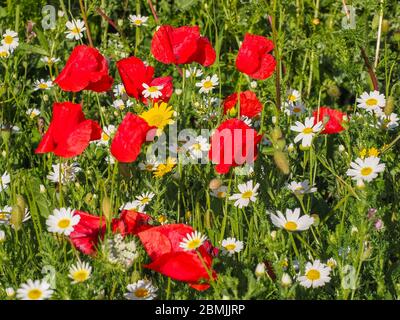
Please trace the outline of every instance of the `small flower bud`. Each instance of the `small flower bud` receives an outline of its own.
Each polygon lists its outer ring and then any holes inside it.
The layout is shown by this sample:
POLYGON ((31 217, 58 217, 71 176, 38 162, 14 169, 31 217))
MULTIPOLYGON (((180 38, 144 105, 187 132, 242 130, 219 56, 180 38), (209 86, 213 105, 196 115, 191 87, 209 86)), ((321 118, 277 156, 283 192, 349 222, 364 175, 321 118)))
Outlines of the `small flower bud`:
POLYGON ((289 274, 285 273, 284 272, 281 279, 281 283, 283 287, 288 287, 292 285, 292 280, 289 274))
POLYGON ((266 267, 265 263, 261 262, 263 263, 259 263, 256 267, 255 272, 256 277, 259 277, 257 278, 264 276, 266 273, 266 267))

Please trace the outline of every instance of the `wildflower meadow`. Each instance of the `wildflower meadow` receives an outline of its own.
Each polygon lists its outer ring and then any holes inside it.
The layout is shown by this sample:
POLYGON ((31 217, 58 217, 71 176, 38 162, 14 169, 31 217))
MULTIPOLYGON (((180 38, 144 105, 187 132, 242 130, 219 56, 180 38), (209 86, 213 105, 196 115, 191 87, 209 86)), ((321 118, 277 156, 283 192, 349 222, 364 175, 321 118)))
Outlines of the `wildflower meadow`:
POLYGON ((303 300, 314 299, 341 300, 395 300, 400 298, 400 127, 400 5, 397 1, 377 0, 73 0, 3 0, 0 7, 0 300, 303 300))

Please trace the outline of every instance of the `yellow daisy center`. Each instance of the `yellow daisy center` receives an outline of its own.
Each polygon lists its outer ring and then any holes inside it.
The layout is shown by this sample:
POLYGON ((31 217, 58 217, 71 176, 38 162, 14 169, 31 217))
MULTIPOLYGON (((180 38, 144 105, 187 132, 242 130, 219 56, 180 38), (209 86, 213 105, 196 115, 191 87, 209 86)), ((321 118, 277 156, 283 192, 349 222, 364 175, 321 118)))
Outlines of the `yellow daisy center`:
POLYGON ((313 129, 311 128, 304 128, 303 131, 304 134, 309 134, 313 133, 313 129))
POLYGON ((361 175, 366 176, 370 175, 373 171, 374 170, 370 167, 365 167, 361 169, 361 175))
POLYGON ((201 150, 201 146, 200 143, 197 143, 193 145, 193 149, 197 150, 201 150))
POLYGON ((77 27, 74 28, 70 31, 75 34, 79 34, 81 31, 81 29, 77 27))
POLYGON ((311 281, 314 281, 320 279, 320 273, 319 271, 315 269, 310 269, 312 270, 309 270, 306 274, 307 279, 311 281))
POLYGON ((70 220, 70 219, 65 218, 67 219, 62 219, 58 221, 58 224, 57 224, 59 228, 64 229, 68 227, 69 227, 71 221, 70 220))
POLYGON ((228 251, 232 251, 236 248, 236 244, 232 243, 233 244, 229 244, 225 246, 225 249, 228 251))
POLYGON ((366 105, 371 107, 372 106, 376 106, 378 102, 378 100, 374 98, 370 98, 366 100, 366 105))
POLYGON ((7 218, 7 213, 5 212, 0 212, 0 220, 6 220, 7 218))
POLYGON ((150 93, 158 92, 159 90, 156 86, 152 86, 147 89, 150 93))
POLYGON ((148 171, 153 171, 154 167, 154 165, 152 164, 146 164, 145 166, 145 170, 148 171))
POLYGON ((296 108, 293 108, 293 112, 297 113, 301 111, 302 110, 298 107, 294 107, 296 108))
POLYGON ((105 141, 109 141, 110 137, 105 133, 103 133, 102 136, 102 140, 105 141))
POLYGON ((162 216, 158 217, 158 222, 163 223, 165 223, 167 221, 167 217, 165 216, 162 216))
POLYGON ((142 23, 143 22, 139 19, 136 19, 134 22, 135 25, 141 25, 142 23))
POLYGON ((289 231, 293 231, 297 230, 297 226, 298 227, 296 223, 292 221, 287 221, 284 226, 285 229, 289 231))
POLYGON ((205 81, 203 85, 204 88, 209 89, 213 87, 213 82, 209 80, 210 81, 205 81))
POLYGON ((150 198, 149 197, 145 197, 140 200, 141 204, 146 204, 150 202, 150 198))
POLYGON ((221 191, 220 190, 217 194, 217 197, 220 198, 224 198, 226 194, 225 192, 221 191))
POLYGON ((149 295, 149 291, 147 289, 143 288, 140 288, 135 291, 135 296, 139 298, 143 298, 148 296, 149 295))
POLYGON ((4 38, 4 40, 5 44, 9 45, 13 43, 14 38, 12 36, 8 35, 7 34, 4 38))
POLYGON ((28 298, 32 300, 37 300, 41 298, 43 294, 44 293, 40 290, 36 288, 31 290, 27 293, 28 298))
POLYGON ((74 272, 72 276, 75 281, 78 282, 82 282, 88 279, 89 275, 88 271, 81 269, 83 270, 79 270, 75 272, 74 272))
POLYGON ((194 239, 188 242, 187 243, 187 248, 193 250, 199 247, 201 243, 200 239, 194 239))
POLYGON ((4 58, 8 56, 10 54, 6 51, 1 51, 0 53, 0 57, 4 58))
POLYGON ((49 86, 45 83, 42 83, 38 84, 38 87, 41 89, 47 89, 48 87, 49 86))
POLYGON ((242 198, 247 199, 251 198, 253 194, 253 192, 251 191, 247 191, 242 194, 242 198))
POLYGON ((288 96, 288 100, 292 102, 296 101, 296 96, 295 96, 292 94, 288 96))

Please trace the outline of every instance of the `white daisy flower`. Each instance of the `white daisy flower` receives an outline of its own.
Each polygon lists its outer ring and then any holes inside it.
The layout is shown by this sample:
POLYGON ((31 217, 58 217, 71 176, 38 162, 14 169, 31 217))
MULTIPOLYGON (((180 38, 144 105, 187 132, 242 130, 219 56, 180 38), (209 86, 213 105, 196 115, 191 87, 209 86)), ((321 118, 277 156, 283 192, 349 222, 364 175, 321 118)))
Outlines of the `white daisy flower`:
POLYGON ((210 149, 210 144, 208 143, 208 139, 200 135, 201 136, 197 136, 194 140, 187 148, 192 158, 197 159, 201 159, 205 153, 209 151, 210 149))
POLYGON ((107 164, 111 165, 115 164, 116 159, 112 156, 113 155, 109 153, 109 155, 108 153, 105 157, 105 162, 106 160, 107 164))
POLYGON ((228 188, 227 186, 222 185, 216 189, 212 190, 211 195, 217 198, 221 199, 226 197, 227 196, 227 192, 228 188))
POLYGON ((3 33, 3 38, 1 42, 2 45, 11 53, 18 47, 19 43, 18 33, 9 29, 7 29, 5 33, 4 35, 3 33))
POLYGON ((0 58, 8 58, 10 56, 10 52, 6 46, 0 46, 0 58))
POLYGON ((116 97, 119 97, 125 94, 126 94, 126 92, 125 88, 123 84, 118 84, 114 86, 113 91, 113 92, 116 97))
POLYGON ((200 82, 196 83, 196 87, 200 87, 199 93, 210 93, 214 88, 216 86, 219 84, 219 80, 217 75, 215 74, 210 77, 211 76, 208 76, 200 82))
POLYGON ((26 283, 22 284, 18 290, 17 291, 17 298, 21 300, 43 300, 51 298, 52 294, 53 294, 53 290, 50 289, 50 284, 46 282, 48 281, 42 280, 38 280, 32 281, 30 278, 26 283))
POLYGON ((10 182, 11 181, 10 176, 7 171, 3 173, 3 174, 0 178, 0 192, 7 189, 10 182))
POLYGON ((115 133, 116 131, 116 127, 113 125, 109 125, 104 127, 103 128, 103 129, 100 140, 97 140, 96 143, 98 145, 108 145, 112 137, 115 133))
POLYGON ((317 188, 315 187, 310 186, 309 181, 307 180, 306 180, 299 182, 293 181, 288 185, 288 189, 292 191, 294 193, 300 195, 302 194, 313 193, 317 191, 317 188))
POLYGON ((72 283, 74 284, 83 282, 89 279, 91 275, 92 269, 92 268, 89 264, 89 263, 79 261, 74 265, 71 266, 69 270, 69 278, 72 279, 72 283))
POLYGON ((34 83, 34 91, 41 90, 49 90, 52 86, 53 88, 53 82, 49 80, 47 81, 43 80, 45 79, 39 79, 41 80, 36 80, 34 83))
POLYGON ((292 211, 291 209, 286 209, 286 218, 281 211, 276 211, 277 215, 270 213, 272 223, 278 228, 282 228, 288 231, 303 231, 309 229, 314 222, 314 218, 308 215, 304 215, 300 217, 300 208, 296 208, 292 211))
POLYGON ((382 112, 378 119, 378 123, 379 127, 383 128, 387 130, 392 130, 397 127, 399 126, 399 120, 400 120, 397 114, 396 113, 392 113, 389 115, 384 115, 386 114, 382 112))
POLYGON ((61 163, 63 164, 58 164, 52 165, 52 167, 53 171, 48 174, 47 178, 51 181, 55 183, 59 183, 60 177, 60 166, 61 168, 61 184, 65 184, 69 182, 75 181, 76 178, 76 174, 82 170, 76 162, 69 164, 65 162, 61 163))
POLYGON ((49 232, 61 234, 68 236, 74 231, 74 226, 78 224, 80 220, 80 215, 74 215, 74 210, 69 208, 62 208, 60 209, 54 209, 53 214, 49 216, 46 222, 47 228, 49 232))
POLYGON ((250 180, 246 183, 238 185, 238 189, 240 193, 234 194, 228 198, 230 199, 228 200, 236 200, 234 204, 234 206, 241 208, 248 206, 250 202, 254 202, 257 200, 256 198, 258 194, 257 191, 259 187, 259 185, 257 182, 253 188, 253 182, 254 181, 250 180))
POLYGON ((289 116, 290 116, 294 115, 298 117, 306 111, 304 104, 301 102, 297 102, 292 104, 286 103, 284 103, 284 113, 289 116))
POLYGON ((113 107, 117 109, 122 111, 123 110, 126 108, 128 108, 134 104, 129 100, 128 99, 125 103, 122 99, 118 99, 113 102, 113 107))
POLYGON ((229 237, 229 238, 223 240, 222 243, 223 251, 225 254, 232 255, 235 253, 237 253, 243 250, 244 245, 242 241, 237 240, 234 238, 229 237))
POLYGON ((58 58, 53 57, 49 57, 45 56, 40 59, 42 62, 48 66, 51 66, 55 64, 61 60, 58 58))
POLYGON ((203 71, 195 66, 193 67, 189 67, 189 68, 185 70, 185 76, 186 78, 195 77, 201 77, 203 75, 203 71))
POLYGON ((145 171, 150 171, 148 172, 155 171, 160 163, 155 156, 151 156, 147 158, 145 162, 140 162, 138 165, 140 170, 145 171))
POLYGON ((287 102, 290 104, 294 104, 299 101, 300 101, 301 97, 301 93, 298 91, 293 89, 289 89, 286 96, 287 98, 287 102))
POLYGON ((40 115, 40 111, 38 109, 34 108, 29 108, 26 112, 26 113, 28 116, 29 117, 32 119, 33 119, 38 116, 40 115))
POLYGON ((324 264, 319 261, 321 260, 315 260, 313 263, 307 262, 305 270, 305 275, 298 277, 298 281, 299 281, 301 285, 307 288, 315 288, 323 286, 331 280, 330 276, 331 268, 324 264))
POLYGON ((162 96, 162 92, 160 91, 164 88, 163 87, 162 85, 158 86, 150 86, 145 83, 142 84, 142 85, 144 89, 142 92, 143 96, 146 98, 157 99, 161 97, 162 96))
POLYGON ((195 250, 201 246, 207 238, 206 236, 197 231, 194 231, 194 232, 186 234, 186 238, 183 238, 182 242, 178 246, 186 251, 188 251, 195 250))
POLYGON ((384 95, 375 90, 376 91, 371 91, 370 93, 364 92, 357 100, 357 105, 358 107, 366 110, 369 112, 375 111, 379 112, 380 108, 384 108, 386 104, 386 100, 384 95))
POLYGON ((72 39, 78 40, 82 38, 83 36, 83 31, 87 30, 86 29, 84 22, 79 19, 77 20, 67 21, 66 24, 66 28, 69 30, 65 32, 67 34, 66 38, 69 39, 74 40, 72 39))
POLYGON ((152 285, 152 282, 148 280, 140 280, 132 284, 129 284, 127 287, 128 292, 125 294, 125 298, 129 300, 152 300, 156 297, 156 293, 158 289, 152 285))
POLYGON ((129 15, 128 19, 132 24, 133 25, 137 27, 140 26, 147 26, 147 22, 149 18, 150 17, 138 15, 129 15))
POLYGON ((138 196, 136 196, 136 200, 134 201, 132 205, 136 207, 139 210, 137 211, 143 212, 146 206, 147 205, 151 202, 152 198, 156 195, 152 192, 145 192, 138 196))
POLYGON ((369 182, 376 178, 380 172, 383 172, 385 168, 385 164, 380 163, 380 158, 372 156, 373 157, 368 157, 364 159, 358 158, 350 164, 351 168, 347 170, 346 174, 354 180, 360 181, 358 180, 369 182))
POLYGON ((300 133, 295 137, 294 142, 296 143, 300 141, 302 141, 302 146, 305 147, 310 147, 313 139, 314 135, 320 131, 322 130, 323 124, 322 122, 319 122, 314 125, 314 117, 309 117, 305 119, 305 123, 304 124, 300 123, 302 122, 296 121, 295 126, 291 126, 290 130, 300 133))

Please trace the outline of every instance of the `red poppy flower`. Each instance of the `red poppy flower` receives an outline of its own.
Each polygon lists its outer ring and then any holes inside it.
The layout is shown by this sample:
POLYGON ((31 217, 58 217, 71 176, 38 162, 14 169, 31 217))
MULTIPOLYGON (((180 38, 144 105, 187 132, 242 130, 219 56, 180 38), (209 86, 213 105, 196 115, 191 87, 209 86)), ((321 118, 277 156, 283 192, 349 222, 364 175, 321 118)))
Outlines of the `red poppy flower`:
POLYGON ((70 235, 70 239, 73 245, 79 250, 84 253, 88 255, 95 255, 99 238, 103 238, 105 232, 106 224, 105 218, 97 216, 91 215, 87 213, 76 210, 73 214, 77 214, 80 216, 80 220, 78 224, 74 226, 74 231, 70 235))
POLYGON ((246 162, 251 164, 256 159, 258 152, 257 145, 261 140, 261 135, 258 135, 257 132, 242 121, 236 118, 232 119, 229 119, 225 121, 219 126, 211 137, 211 147, 209 153, 209 158, 216 164, 216 171, 221 174, 228 173, 231 167, 239 166, 246 162))
POLYGON ((128 112, 119 126, 111 144, 111 153, 118 161, 127 163, 135 161, 141 150, 141 145, 146 141, 147 133, 154 127, 150 127, 146 121, 140 117, 129 112, 128 112))
POLYGON ((216 53, 208 39, 200 35, 199 26, 184 26, 176 28, 169 25, 163 25, 154 34, 151 45, 151 51, 154 57, 159 61, 166 64, 184 64, 196 62, 204 66, 208 66, 213 64, 216 57, 216 53))
POLYGON ((274 45, 272 41, 262 36, 254 35, 247 33, 237 55, 236 64, 237 69, 255 79, 259 79, 263 80, 269 78, 273 73, 276 66, 276 62, 274 58, 270 53, 274 48, 274 45))
POLYGON ((148 222, 152 219, 149 215, 142 213, 137 212, 133 210, 123 210, 119 219, 114 220, 112 228, 114 233, 118 232, 124 236, 128 234, 135 235, 139 232, 144 231, 152 227, 148 222))
MULTIPOLYGON (((74 226, 74 230, 70 235, 70 239, 72 243, 77 249, 86 254, 91 255, 96 255, 99 239, 103 239, 106 229, 106 221, 104 217, 100 217, 76 210, 74 213, 80 215, 80 220, 78 224, 74 226)), ((123 210, 120 217, 112 219, 111 224, 112 233, 119 233, 123 236, 130 235, 135 235, 140 232, 153 227, 149 224, 150 216, 143 213, 140 213, 133 210, 123 210)))
MULTIPOLYGON (((248 90, 240 93, 240 116, 246 116, 252 118, 258 115, 262 110, 263 106, 259 100, 254 92, 248 90)), ((236 107, 237 102, 238 98, 238 94, 234 93, 226 98, 223 103, 224 110, 224 114, 228 113, 229 110, 236 107)))
POLYGON ((332 109, 327 107, 321 107, 314 111, 313 114, 315 124, 320 121, 326 124, 321 133, 326 134, 332 134, 339 133, 346 129, 342 126, 343 118, 347 115, 341 111, 332 109))
POLYGON ((34 153, 45 153, 52 152, 56 155, 65 158, 70 158, 81 154, 89 144, 90 141, 100 139, 102 131, 98 123, 92 120, 86 120, 80 104, 76 104, 69 102, 65 102, 61 103, 54 103, 53 108, 53 116, 49 127, 34 153))
POLYGON ((77 92, 83 90, 91 90, 97 92, 103 92, 108 91, 111 87, 114 79, 108 75, 108 62, 100 53, 97 49, 83 45, 78 45, 73 50, 64 68, 54 81, 56 83, 65 91, 77 92))
POLYGON ((216 273, 212 269, 212 257, 204 245, 200 246, 197 251, 186 251, 179 246, 182 241, 186 236, 194 231, 192 227, 182 224, 172 224, 155 227, 141 232, 137 234, 141 241, 146 251, 152 260, 152 262, 144 267, 151 269, 175 280, 186 282, 195 289, 200 290, 204 290, 208 288, 209 284, 199 282, 210 280, 210 272, 215 279, 216 273), (199 258, 198 253, 200 254, 202 260, 199 258))
POLYGON ((128 95, 146 103, 147 99, 143 97, 142 93, 144 89, 143 84, 146 84, 150 86, 160 86, 164 87, 160 90, 163 95, 159 98, 153 99, 154 102, 160 101, 168 102, 173 92, 173 88, 172 77, 165 77, 153 78, 154 72, 154 68, 150 66, 146 66, 142 60, 136 57, 128 57, 117 62, 117 67, 126 91, 128 95))

